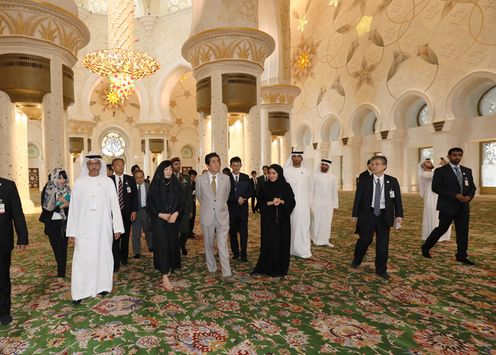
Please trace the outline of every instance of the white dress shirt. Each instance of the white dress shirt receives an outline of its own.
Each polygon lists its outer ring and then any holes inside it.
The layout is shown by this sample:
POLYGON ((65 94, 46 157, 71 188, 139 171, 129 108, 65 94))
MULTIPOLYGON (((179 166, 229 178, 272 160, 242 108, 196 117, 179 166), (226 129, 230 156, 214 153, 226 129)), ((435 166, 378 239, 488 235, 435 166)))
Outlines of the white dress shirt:
POLYGON ((138 191, 140 194, 140 207, 142 208, 146 207, 146 188, 144 183, 140 185, 138 183, 137 186, 138 191), (141 188, 141 193, 140 191, 141 188))
POLYGON ((385 200, 384 181, 384 175, 383 175, 380 177, 378 177, 374 175, 372 175, 373 179, 373 192, 372 196, 373 196, 371 207, 374 208, 375 196, 376 186, 377 180, 379 180, 381 188, 381 192, 380 207, 381 209, 385 209, 385 200))

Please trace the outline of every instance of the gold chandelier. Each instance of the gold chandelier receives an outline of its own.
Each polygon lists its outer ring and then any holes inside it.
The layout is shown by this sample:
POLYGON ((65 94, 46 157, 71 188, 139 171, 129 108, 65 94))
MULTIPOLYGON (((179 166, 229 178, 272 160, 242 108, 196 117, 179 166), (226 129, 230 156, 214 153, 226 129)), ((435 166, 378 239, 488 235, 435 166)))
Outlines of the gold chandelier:
POLYGON ((101 76, 108 78, 111 84, 109 93, 106 98, 110 103, 115 104, 120 101, 124 101, 133 92, 135 81, 150 75, 157 71, 160 67, 159 63, 147 53, 133 50, 134 36, 134 5, 132 0, 110 0, 108 6, 108 23, 109 49, 103 49, 87 54, 83 59, 83 65, 89 70, 101 76))

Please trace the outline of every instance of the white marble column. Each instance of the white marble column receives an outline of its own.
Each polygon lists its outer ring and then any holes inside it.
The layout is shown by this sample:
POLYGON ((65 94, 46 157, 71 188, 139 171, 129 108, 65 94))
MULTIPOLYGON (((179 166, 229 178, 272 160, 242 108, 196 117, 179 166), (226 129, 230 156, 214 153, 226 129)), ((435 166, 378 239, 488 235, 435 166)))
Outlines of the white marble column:
MULTIPOLYGON (((211 128, 211 145, 212 151, 215 151, 220 157, 222 167, 228 166, 228 113, 226 105, 222 101, 222 75, 220 70, 216 70, 211 73, 211 128)), ((206 152, 207 155, 210 152, 206 152)))
POLYGON ((43 134, 43 155, 44 165, 48 172, 55 168, 60 167, 65 169, 67 164, 68 149, 67 138, 67 127, 66 113, 63 106, 62 71, 62 64, 60 59, 53 57, 50 63, 51 85, 51 92, 45 95, 42 102, 43 110, 42 128, 43 134))
POLYGON ((4 92, 0 90, 0 141, 2 145, 0 152, 0 177, 12 180, 14 178, 13 155, 13 150, 15 146, 15 131, 16 127, 15 106, 11 101, 9 96, 4 92))
POLYGON ((271 133, 269 130, 269 110, 264 105, 261 107, 260 118, 261 133, 260 138, 261 162, 261 165, 269 165, 274 162, 277 162, 273 158, 271 153, 272 151, 272 140, 271 133))
POLYGON ((12 151, 13 162, 12 167, 12 177, 16 184, 21 200, 24 212, 27 213, 31 213, 35 212, 34 205, 30 198, 29 183, 28 153, 27 118, 26 114, 16 110, 15 119, 14 145, 12 151))
POLYGON ((261 134, 260 113, 260 106, 256 105, 251 108, 249 114, 246 118, 245 131, 245 142, 246 151, 245 155, 244 164, 244 171, 248 173, 254 170, 259 171, 261 168, 261 137, 263 141, 263 134, 261 134))
POLYGON ((342 172, 343 186, 343 190, 355 190, 356 186, 356 179, 359 174, 366 169, 366 165, 360 166, 360 151, 361 137, 359 138, 349 138, 347 144, 343 146, 343 161, 347 163, 343 167, 342 172))
POLYGON ((154 174, 151 170, 151 165, 152 167, 151 160, 151 155, 150 148, 149 139, 150 138, 146 137, 144 139, 145 143, 144 154, 144 164, 143 169, 145 177, 146 179, 146 176, 151 176, 154 174))

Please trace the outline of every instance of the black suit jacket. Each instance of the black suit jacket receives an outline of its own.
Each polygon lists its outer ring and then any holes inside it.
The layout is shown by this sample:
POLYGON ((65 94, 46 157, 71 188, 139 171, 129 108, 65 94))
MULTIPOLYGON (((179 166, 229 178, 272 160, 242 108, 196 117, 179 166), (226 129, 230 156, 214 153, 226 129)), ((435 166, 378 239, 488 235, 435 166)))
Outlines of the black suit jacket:
MULTIPOLYGON (((359 179, 354 201, 352 216, 358 218, 357 226, 361 228, 368 226, 372 224, 372 216, 371 209, 373 197, 373 177, 364 175, 361 179, 359 179)), ((384 187, 385 207, 386 219, 389 227, 393 226, 395 217, 403 217, 403 211, 400 187, 396 178, 385 174, 384 177, 384 187)))
MULTIPOLYGON (((432 184, 432 191, 438 194, 437 211, 438 209, 442 215, 453 215, 457 213, 460 207, 466 205, 466 202, 461 202, 456 199, 456 195, 460 193, 460 188, 457 177, 450 164, 447 164, 443 166, 435 169, 434 172, 432 184)), ((463 188, 462 195, 467 196, 474 197, 476 190, 475 184, 474 183, 471 169, 464 167, 460 165, 463 178, 463 188)))
MULTIPOLYGON (((130 218, 131 213, 139 211, 139 202, 137 188, 136 183, 133 177, 127 174, 123 174, 123 190, 124 208, 121 210, 122 214, 123 221, 126 227, 131 223, 130 218)), ((116 187, 117 195, 118 193, 118 184, 116 180, 117 176, 113 175, 114 176, 110 176, 116 187)))
POLYGON ((15 182, 7 179, 0 178, 0 203, 4 205, 5 211, 4 213, 0 213, 0 248, 4 251, 11 251, 14 246, 14 240, 13 233, 14 225, 18 237, 17 244, 20 245, 28 245, 28 232, 26 223, 22 208, 21 202, 15 182))
POLYGON ((241 197, 247 200, 251 197, 253 192, 252 187, 249 176, 247 174, 241 173, 239 175, 239 181, 236 183, 232 174, 233 173, 229 174, 231 184, 231 188, 228 200, 227 202, 229 210, 230 215, 239 211, 241 211, 248 214, 248 202, 246 201, 243 205, 239 205, 238 198, 241 197))
POLYGON ((252 191, 252 193, 251 198, 256 197, 258 190, 258 184, 259 182, 257 177, 256 179, 257 183, 255 185, 255 181, 254 183, 253 178, 249 178, 250 184, 252 191))

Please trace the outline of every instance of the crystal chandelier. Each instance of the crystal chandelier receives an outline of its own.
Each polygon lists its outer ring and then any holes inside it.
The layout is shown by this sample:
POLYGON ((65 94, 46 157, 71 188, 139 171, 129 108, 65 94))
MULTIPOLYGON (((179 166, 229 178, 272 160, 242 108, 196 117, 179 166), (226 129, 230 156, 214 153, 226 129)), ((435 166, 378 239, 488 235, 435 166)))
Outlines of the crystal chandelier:
POLYGON ((134 38, 134 7, 133 0, 109 0, 108 9, 108 29, 109 49, 98 50, 88 54, 83 59, 83 65, 89 70, 101 76, 108 78, 111 84, 109 94, 106 96, 108 101, 114 103, 125 100, 133 92, 135 81, 150 75, 159 69, 159 63, 153 58, 146 53, 133 50, 134 38))

